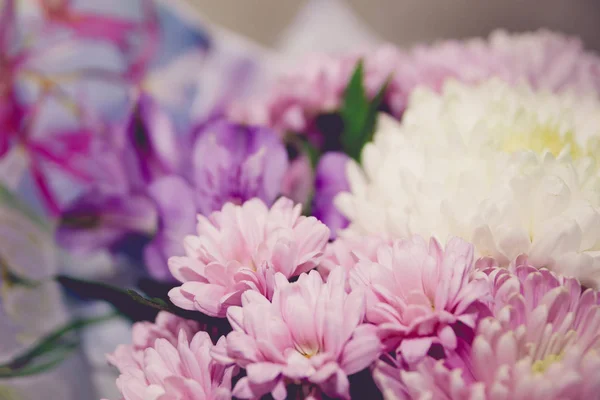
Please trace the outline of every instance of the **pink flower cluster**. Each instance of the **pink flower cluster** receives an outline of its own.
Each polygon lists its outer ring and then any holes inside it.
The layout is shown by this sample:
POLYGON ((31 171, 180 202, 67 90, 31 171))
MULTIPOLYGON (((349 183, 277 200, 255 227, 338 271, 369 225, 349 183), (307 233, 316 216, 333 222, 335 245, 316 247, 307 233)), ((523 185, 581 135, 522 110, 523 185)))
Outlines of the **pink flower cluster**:
POLYGON ((248 102, 234 104, 229 112, 232 118, 244 123, 265 125, 278 129, 283 135, 290 132, 306 134, 319 145, 323 139, 314 122, 318 116, 339 110, 345 88, 358 60, 363 58, 365 71, 364 83, 367 94, 372 98, 387 79, 391 78, 387 87, 384 102, 392 115, 401 117, 410 94, 415 87, 424 86, 435 89, 441 89, 443 82, 450 78, 473 83, 482 81, 493 76, 511 83, 526 81, 534 87, 555 91, 570 90, 587 91, 600 88, 600 59, 596 54, 586 52, 579 38, 565 36, 548 31, 541 30, 530 34, 510 34, 503 31, 496 31, 486 40, 478 38, 466 41, 449 40, 430 46, 418 46, 406 52, 393 46, 384 46, 369 53, 338 56, 318 55, 300 66, 297 70, 289 72, 279 78, 265 96, 248 102))
POLYGON ((274 399, 297 398, 374 398, 376 393, 361 393, 367 386, 365 376, 373 380, 385 399, 586 399, 595 397, 600 389, 600 307, 597 292, 582 287, 578 281, 528 266, 526 255, 520 257, 508 268, 499 268, 489 259, 474 260, 473 245, 455 237, 444 244, 418 237, 386 242, 371 238, 340 238, 327 244, 328 230, 317 219, 300 216, 299 208, 283 197, 269 209, 257 199, 238 205, 228 204, 208 218, 199 217, 198 235, 186 239, 187 257, 170 259, 171 270, 183 284, 171 291, 172 302, 184 308, 227 319, 232 329, 214 344, 198 323, 159 313, 156 323, 135 324, 132 345, 119 347, 109 359, 121 372, 117 384, 125 399, 255 399, 270 394, 274 399))

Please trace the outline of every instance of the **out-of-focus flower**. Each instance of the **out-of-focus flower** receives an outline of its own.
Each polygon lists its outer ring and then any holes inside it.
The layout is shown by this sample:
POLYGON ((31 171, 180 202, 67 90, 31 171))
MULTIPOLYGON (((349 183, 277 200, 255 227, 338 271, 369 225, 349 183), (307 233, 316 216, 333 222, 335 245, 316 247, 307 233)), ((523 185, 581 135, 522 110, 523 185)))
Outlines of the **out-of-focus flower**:
POLYGON ((148 187, 148 194, 155 204, 159 218, 156 234, 152 240, 144 249, 144 260, 146 268, 153 277, 162 280, 174 280, 168 269, 168 260, 170 256, 184 255, 185 251, 183 243, 183 238, 194 233, 195 226, 196 208, 194 202, 194 192, 184 179, 178 176, 169 176, 158 179, 148 187))
POLYGON ((162 176, 174 174, 181 174, 183 165, 182 155, 184 154, 182 147, 183 143, 178 138, 173 122, 164 109, 146 93, 139 93, 137 99, 123 131, 116 129, 114 151, 121 151, 122 161, 128 177, 128 181, 132 190, 144 190, 146 186, 162 176))
POLYGON ((362 57, 365 62, 365 86, 369 95, 373 96, 385 81, 391 76, 385 98, 386 107, 395 117, 401 117, 411 93, 418 85, 439 91, 447 79, 453 78, 465 82, 476 83, 494 76, 513 84, 527 82, 536 88, 545 89, 555 92, 570 90, 584 92, 600 90, 600 58, 596 55, 585 51, 580 40, 543 30, 534 33, 518 34, 509 34, 503 31, 495 31, 487 40, 447 41, 431 46, 420 46, 406 52, 398 50, 391 46, 384 46, 370 53, 339 56, 316 56, 303 65, 301 70, 289 72, 281 77, 264 99, 249 101, 247 108, 242 104, 233 105, 231 112, 233 118, 249 123, 265 124, 286 133, 290 132, 314 134, 316 116, 339 110, 343 93, 357 60, 362 57))
POLYGON ((281 194, 284 196, 289 198, 295 202, 304 204, 309 200, 313 190, 313 183, 314 181, 313 172, 309 158, 305 155, 301 155, 294 160, 290 162, 289 167, 285 172, 281 187, 281 194))
POLYGON ((389 351, 394 351, 403 359, 409 362, 413 362, 425 356, 435 342, 447 349, 454 350, 458 341, 454 326, 460 323, 474 329, 480 311, 486 309, 482 301, 488 292, 487 281, 474 276, 473 246, 457 238, 450 240, 444 250, 434 238, 427 244, 423 238, 416 236, 409 240, 397 241, 390 245, 383 245, 378 249, 376 261, 359 260, 355 268, 351 269, 350 285, 353 290, 366 289, 367 301, 366 320, 378 326, 380 338, 389 351))
POLYGON ((248 290, 256 291, 270 298, 274 287, 274 274, 280 272, 288 279, 316 267, 322 255, 330 233, 327 227, 313 217, 300 216, 301 206, 286 198, 281 198, 269 209, 260 199, 252 199, 239 206, 227 202, 221 211, 215 212, 208 217, 198 216, 197 236, 188 236, 185 241, 186 257, 172 257, 168 263, 173 276, 184 284, 169 291, 170 300, 180 307, 191 310, 198 310, 208 315, 224 317, 228 307, 241 304, 241 295, 248 290))
POLYGON ((79 198, 64 211, 56 236, 58 243, 62 246, 76 252, 89 252, 99 248, 112 246, 129 234, 151 234, 157 230, 157 214, 154 204, 146 196, 132 195, 106 194, 99 191, 91 191, 85 195, 79 198))
POLYGON ((346 167, 350 159, 346 154, 335 152, 328 152, 319 161, 316 171, 315 188, 315 192, 312 211, 313 215, 323 222, 330 228, 332 239, 336 236, 338 230, 345 228, 348 224, 348 220, 341 214, 334 205, 333 200, 338 193, 348 191, 350 188, 346 176, 346 167))
POLYGON ((365 145, 362 155, 363 169, 353 164, 349 167, 350 192, 337 195, 336 206, 352 221, 345 234, 372 234, 390 238, 406 237, 414 234, 433 235, 442 241, 456 235, 475 244, 476 257, 489 256, 506 266, 522 253, 528 254, 533 265, 578 278, 586 285, 597 287, 600 281, 600 258, 597 249, 600 244, 600 201, 597 194, 600 183, 599 163, 595 160, 600 122, 600 102, 595 98, 568 94, 556 95, 533 91, 526 87, 512 88, 497 80, 476 86, 468 86, 454 82, 448 83, 440 96, 426 89, 415 92, 401 125, 386 116, 380 117, 374 143, 365 145))
POLYGON ((375 371, 375 379, 387 399, 417 399, 425 395, 433 398, 456 399, 468 399, 477 398, 494 400, 507 399, 584 399, 595 396, 600 387, 597 371, 600 366, 599 345, 600 309, 596 292, 592 289, 584 290, 576 280, 559 278, 547 270, 538 271, 520 259, 510 272, 504 269, 489 270, 494 294, 495 311, 493 317, 483 319, 478 326, 477 333, 471 345, 464 343, 462 349, 443 360, 426 359, 410 370, 395 369, 380 362, 375 371))
POLYGON ((277 285, 272 302, 257 292, 247 291, 242 297, 242 307, 230 307, 227 314, 234 331, 227 335, 226 345, 213 351, 214 358, 225 363, 235 363, 246 370, 247 375, 238 381, 232 394, 239 398, 256 398, 270 392, 275 399, 285 399, 287 395, 286 385, 293 382, 308 386, 311 398, 318 398, 320 392, 334 398, 350 399, 348 376, 367 368, 379 355, 382 348, 373 325, 363 324, 365 306, 363 292, 346 293, 344 289, 345 272, 341 267, 331 273, 329 281, 325 283, 316 271, 301 275, 297 282, 289 283, 282 274, 277 275, 277 285))
POLYGON ((271 129, 259 127, 249 127, 233 124, 223 120, 207 126, 195 142, 192 157, 192 178, 196 192, 196 200, 199 212, 205 216, 220 209, 227 202, 238 204, 255 197, 270 205, 281 191, 282 180, 288 164, 286 151, 280 139, 271 129))
POLYGON ((120 346, 114 354, 109 356, 109 361, 118 368, 121 374, 117 380, 117 385, 125 400, 134 400, 150 398, 162 399, 175 398, 183 400, 218 399, 226 400, 231 398, 231 378, 234 368, 228 368, 214 362, 210 354, 212 349, 224 345, 224 337, 214 346, 207 332, 199 331, 196 323, 184 320, 162 312, 157 318, 156 324, 147 323, 135 324, 133 332, 133 346, 120 346))
MULTIPOLYGON (((247 106, 242 103, 233 103, 229 114, 232 119, 245 123, 265 125, 274 128, 283 135, 288 133, 308 135, 311 141, 319 147, 323 145, 325 132, 320 132, 316 125, 316 118, 321 115, 338 111, 344 91, 359 59, 361 54, 351 54, 346 56, 315 55, 302 65, 301 69, 287 73, 279 78, 264 99, 251 99, 247 106)), ((399 52, 390 46, 379 49, 365 57, 365 85, 368 95, 373 96, 393 72, 399 52)))
POLYGON ((0 141, 0 155, 7 151, 24 152, 28 163, 18 172, 19 176, 28 170, 44 204, 51 213, 59 214, 66 197, 56 185, 57 178, 88 184, 93 180, 91 161, 95 150, 100 144, 106 128, 104 118, 110 102, 122 101, 128 87, 135 79, 129 71, 135 65, 138 70, 143 69, 141 58, 147 58, 147 54, 139 55, 134 48, 140 47, 139 41, 132 39, 154 29, 154 6, 149 0, 132 7, 143 9, 144 19, 125 20, 111 12, 83 11, 70 0, 58 1, 21 2, 7 0, 1 5, 0 18, 5 22, 0 29, 1 71, 3 85, 0 123, 4 132, 0 141), (95 99, 89 98, 92 91, 95 99))

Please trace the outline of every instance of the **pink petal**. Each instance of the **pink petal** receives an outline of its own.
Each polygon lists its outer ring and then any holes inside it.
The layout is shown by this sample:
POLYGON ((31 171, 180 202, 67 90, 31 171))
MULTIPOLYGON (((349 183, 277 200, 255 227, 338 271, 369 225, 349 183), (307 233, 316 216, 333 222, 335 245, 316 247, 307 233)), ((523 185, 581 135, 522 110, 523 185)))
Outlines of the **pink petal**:
POLYGON ((248 365, 246 369, 247 375, 249 380, 254 384, 263 384, 274 381, 281 374, 282 370, 282 366, 278 364, 266 362, 256 362, 248 365))
POLYGON ((356 329, 352 338, 344 347, 339 362, 341 367, 347 375, 351 375, 365 368, 378 358, 382 350, 382 345, 377 335, 375 326, 370 325, 361 325, 356 329))

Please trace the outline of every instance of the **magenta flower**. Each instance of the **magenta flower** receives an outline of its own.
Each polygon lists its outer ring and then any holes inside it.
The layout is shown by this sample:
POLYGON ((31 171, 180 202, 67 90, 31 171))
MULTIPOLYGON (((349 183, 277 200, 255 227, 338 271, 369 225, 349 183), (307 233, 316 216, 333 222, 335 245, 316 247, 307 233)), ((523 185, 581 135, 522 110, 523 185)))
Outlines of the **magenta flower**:
POLYGON ((355 268, 351 270, 350 285, 353 290, 365 288, 367 295, 367 305, 366 320, 378 326, 381 339, 388 351, 395 351, 401 359, 412 362, 426 355, 432 344, 438 343, 447 349, 454 349, 457 345, 457 337, 454 326, 459 323, 474 329, 480 308, 486 308, 480 302, 488 292, 487 280, 474 277, 473 246, 457 238, 451 239, 444 250, 433 237, 428 246, 423 238, 416 236, 409 240, 400 240, 391 245, 384 245, 377 250, 377 261, 360 260, 355 268))
POLYGON ((208 217, 198 216, 198 236, 188 236, 185 241, 186 257, 170 257, 169 267, 174 277, 184 284, 169 291, 170 300, 180 307, 190 310, 198 310, 208 315, 224 317, 228 306, 241 305, 241 295, 247 290, 257 291, 270 299, 274 286, 274 273, 279 272, 288 279, 316 267, 323 253, 329 236, 328 228, 313 217, 300 216, 301 206, 286 198, 281 198, 269 209, 260 199, 252 199, 239 206, 227 202, 221 211, 215 212, 208 217))
POLYGON ((99 248, 113 246, 130 234, 150 235, 157 230, 158 217, 155 205, 147 197, 138 195, 128 195, 116 193, 107 193, 97 190, 91 190, 78 198, 65 209, 62 215, 60 223, 56 233, 56 240, 61 246, 83 254, 91 252, 99 248))
POLYGON ((117 380, 117 387, 123 396, 123 400, 142 400, 151 398, 158 400, 176 399, 181 400, 225 400, 231 398, 231 379, 233 370, 214 362, 210 354, 213 349, 225 345, 224 338, 214 345, 206 332, 198 331, 199 327, 196 323, 184 320, 162 312, 157 318, 156 324, 146 323, 138 323, 133 327, 133 346, 119 346, 114 354, 108 356, 109 361, 118 368, 121 374, 117 380))
POLYGON ((473 398, 495 400, 513 399, 552 400, 565 399, 582 400, 596 397, 600 387, 600 328, 600 310, 597 293, 590 289, 584 290, 576 280, 559 278, 547 270, 538 270, 530 266, 517 264, 511 271, 495 269, 489 271, 496 305, 494 316, 481 320, 472 345, 465 344, 460 350, 439 361, 427 358, 410 370, 398 370, 382 363, 378 364, 374 374, 375 380, 387 398, 400 399, 419 399, 424 397, 454 400, 473 398))
POLYGON ((271 129, 236 125, 223 120, 219 120, 205 127, 194 144, 192 159, 193 182, 197 193, 196 199, 198 211, 204 216, 221 209, 226 202, 233 202, 238 204, 255 197, 270 205, 281 192, 282 181, 288 165, 286 150, 279 137, 271 129))
POLYGON ((121 158, 130 185, 133 189, 142 190, 155 180, 168 175, 181 174, 183 167, 183 146, 177 134, 174 124, 164 108, 146 93, 139 93, 134 100, 134 106, 122 129, 117 129, 113 135, 115 144, 113 151, 122 153, 121 158))
POLYGON ((6 0, 0 12, 0 94, 0 125, 4 132, 0 141, 0 155, 12 150, 16 152, 24 151, 28 162, 26 166, 45 206, 54 215, 60 215, 66 195, 56 187, 56 181, 60 180, 79 185, 92 183, 97 165, 91 163, 97 149, 103 145, 103 137, 108 123, 104 119, 110 101, 120 101, 132 83, 132 69, 140 73, 145 69, 141 58, 146 58, 152 51, 140 50, 140 40, 133 40, 132 34, 148 37, 156 30, 153 5, 147 0, 140 5, 146 15, 143 21, 125 21, 109 10, 104 14, 94 11, 80 11, 68 0, 30 2, 27 7, 17 7, 16 0, 6 0), (96 60, 93 53, 105 51, 113 54, 106 63, 96 60), (99 94, 92 88, 103 87, 99 94))
POLYGON ((256 292, 246 292, 242 297, 242 307, 231 307, 226 314, 234 330, 227 337, 226 345, 212 352, 215 359, 225 363, 235 363, 246 370, 247 375, 238 381, 233 391, 235 397, 247 399, 257 398, 270 392, 276 400, 287 398, 287 384, 301 383, 304 393, 311 398, 317 398, 321 392, 333 398, 350 399, 348 376, 360 371, 369 366, 380 355, 381 345, 374 326, 362 323, 365 310, 364 296, 362 292, 347 293, 344 289, 345 273, 341 267, 330 274, 329 282, 325 283, 316 271, 301 275, 297 282, 289 283, 282 274, 277 274, 277 283, 272 303, 264 296, 256 292))
POLYGON ((135 21, 121 18, 114 16, 106 16, 98 14, 80 11, 75 8, 72 0, 40 0, 40 4, 43 12, 50 26, 61 26, 73 31, 74 34, 85 39, 104 40, 111 42, 120 47, 125 45, 127 37, 138 25, 135 21))

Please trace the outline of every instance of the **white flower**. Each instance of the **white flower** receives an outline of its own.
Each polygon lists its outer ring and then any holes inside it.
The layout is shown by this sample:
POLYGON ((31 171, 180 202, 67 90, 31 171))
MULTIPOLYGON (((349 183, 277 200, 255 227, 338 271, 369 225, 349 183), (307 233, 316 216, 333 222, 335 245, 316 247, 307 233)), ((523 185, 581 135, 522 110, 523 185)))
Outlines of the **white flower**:
POLYGON ((415 91, 401 125, 386 116, 380 116, 374 142, 366 146, 362 155, 362 168, 350 163, 348 174, 352 193, 339 194, 335 204, 352 222, 343 235, 374 234, 389 238, 405 237, 412 234, 433 235, 443 242, 451 236, 458 236, 474 243, 479 256, 492 256, 503 266, 525 252, 536 267, 547 267, 565 275, 576 277, 587 285, 600 288, 600 177, 598 164, 594 157, 600 132, 600 102, 593 97, 536 93, 525 87, 511 88, 496 80, 472 87, 452 82, 447 84, 441 95, 422 89, 415 91))

